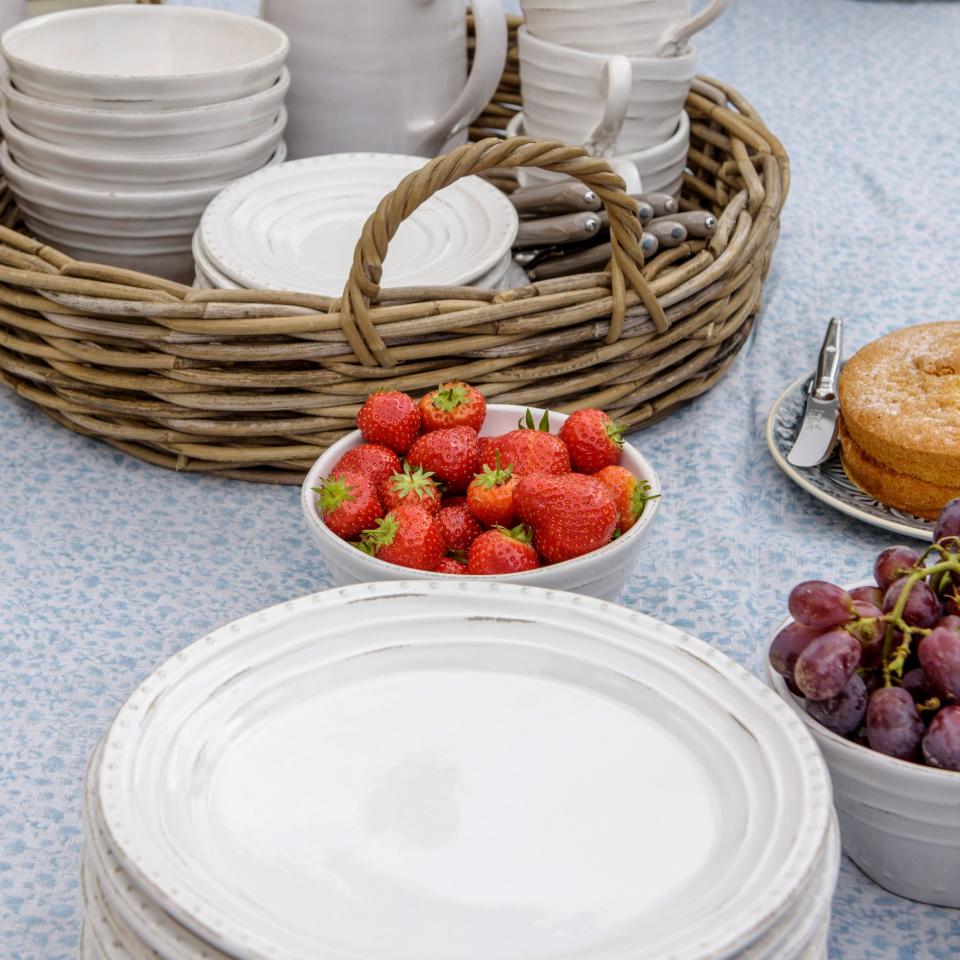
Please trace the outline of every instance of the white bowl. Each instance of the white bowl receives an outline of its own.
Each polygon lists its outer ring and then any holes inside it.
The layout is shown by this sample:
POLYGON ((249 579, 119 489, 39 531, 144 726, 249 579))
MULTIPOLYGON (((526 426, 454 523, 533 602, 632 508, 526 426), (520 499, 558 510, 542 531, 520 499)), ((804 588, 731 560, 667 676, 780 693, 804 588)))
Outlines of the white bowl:
POLYGON ((23 132, 46 142, 88 153, 99 151, 109 144, 109 152, 116 156, 141 157, 159 157, 183 154, 186 148, 198 152, 226 147, 253 139, 266 132, 276 120, 290 84, 290 72, 283 67, 279 80, 266 90, 241 99, 178 110, 143 112, 124 112, 53 103, 28 96, 15 88, 6 75, 0 80, 0 90, 11 121, 23 132))
POLYGON ((257 18, 204 8, 135 5, 98 7, 55 13, 25 21, 2 34, 0 47, 15 87, 30 96, 60 103, 88 105, 110 110, 167 110, 244 98, 275 84, 290 46, 286 35, 276 27, 257 18))
POLYGON ((879 885, 900 896, 939 906, 960 908, 960 772, 946 771, 886 756, 833 733, 806 714, 802 699, 791 694, 783 678, 766 662, 767 681, 803 721, 816 740, 830 771, 844 850, 859 867, 879 885))
POLYGON ((219 185, 246 175, 264 166, 276 150, 287 121, 286 111, 282 108, 271 126, 254 139, 227 147, 173 156, 151 157, 130 157, 110 154, 111 144, 105 139, 98 152, 86 153, 60 145, 50 144, 26 133, 11 122, 7 110, 0 108, 0 128, 15 161, 25 170, 64 184, 126 190, 138 190, 155 188, 219 185))
MULTIPOLYGON (((640 550, 659 507, 660 499, 647 501, 644 512, 632 528, 612 543, 587 555, 522 573, 495 576, 460 578, 474 580, 497 580, 572 591, 605 599, 615 599, 628 580, 640 558, 640 550)), ((344 453, 364 442, 358 430, 354 431, 331 446, 313 465, 303 483, 301 490, 301 506, 309 529, 317 543, 335 584, 340 585, 364 581, 430 579, 456 576, 409 569, 367 555, 332 533, 323 521, 315 506, 316 494, 311 491, 329 473, 344 453)), ((481 436, 497 436, 516 428, 519 420, 528 408, 516 405, 489 404, 481 436)), ((652 494, 661 494, 659 479, 652 466, 631 444, 625 442, 620 462, 636 476, 650 484, 652 494)), ((567 418, 564 414, 550 412, 551 431, 556 432, 567 418)), ((531 407, 534 417, 539 420, 543 410, 531 407)))
MULTIPOLYGON (((181 187, 164 190, 117 191, 65 184, 28 172, 12 158, 7 143, 0 145, 0 165, 13 193, 22 206, 31 206, 36 214, 43 210, 58 215, 56 222, 65 227, 77 227, 91 219, 112 225, 122 221, 130 227, 141 221, 168 220, 191 218, 194 227, 205 207, 227 184, 222 183, 206 186, 181 187)), ((287 151, 282 140, 267 165, 281 163, 287 151)))

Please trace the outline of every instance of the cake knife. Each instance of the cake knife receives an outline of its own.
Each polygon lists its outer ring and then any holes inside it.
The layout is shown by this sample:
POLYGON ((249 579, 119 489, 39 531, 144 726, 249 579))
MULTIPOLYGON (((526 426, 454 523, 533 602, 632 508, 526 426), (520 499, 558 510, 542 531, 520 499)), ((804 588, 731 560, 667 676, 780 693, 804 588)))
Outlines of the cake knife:
POLYGON ((834 448, 837 439, 839 408, 837 392, 837 383, 842 353, 842 321, 838 318, 831 318, 819 355, 816 377, 806 402, 800 430, 787 459, 794 467, 807 468, 819 465, 828 459, 834 448))

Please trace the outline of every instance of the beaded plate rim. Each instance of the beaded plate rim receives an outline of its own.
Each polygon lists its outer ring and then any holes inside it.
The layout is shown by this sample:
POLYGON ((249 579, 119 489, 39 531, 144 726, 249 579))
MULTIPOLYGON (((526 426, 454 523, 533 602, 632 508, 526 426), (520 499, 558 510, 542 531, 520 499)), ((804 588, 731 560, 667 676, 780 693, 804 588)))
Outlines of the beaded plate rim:
POLYGON ((787 456, 799 432, 805 401, 814 377, 813 372, 802 376, 789 385, 772 404, 766 425, 766 442, 774 461, 784 474, 808 493, 840 512, 870 525, 913 538, 930 541, 934 527, 933 523, 881 503, 858 488, 847 475, 836 450, 824 464, 808 469, 800 469, 788 463, 787 456))

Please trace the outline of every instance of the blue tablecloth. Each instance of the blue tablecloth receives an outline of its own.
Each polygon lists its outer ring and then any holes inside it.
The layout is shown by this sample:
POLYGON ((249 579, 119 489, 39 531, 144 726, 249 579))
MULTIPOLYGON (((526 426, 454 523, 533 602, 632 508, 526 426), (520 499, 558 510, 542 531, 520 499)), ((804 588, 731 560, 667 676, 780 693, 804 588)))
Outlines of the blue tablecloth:
MULTIPOLYGON (((792 155, 794 179, 757 336, 723 383, 707 395, 634 439, 658 468, 667 494, 642 565, 621 601, 700 635, 760 675, 764 648, 793 582, 815 576, 841 581, 863 577, 887 536, 833 512, 801 492, 776 470, 763 444, 763 423, 770 404, 785 384, 811 367, 828 316, 845 316, 851 348, 904 323, 956 317, 960 294, 956 233, 960 223, 960 6, 941 3, 900 4, 823 0, 739 0, 727 16, 700 36, 705 72, 720 76, 747 94, 792 155)), ((119 705, 144 675, 183 645, 226 620, 327 585, 327 575, 301 524, 296 491, 165 472, 63 430, 26 403, 1 392, 0 408, 0 959, 55 960, 74 956, 78 929, 79 785, 85 761, 119 705)), ((960 913, 918 905, 884 892, 845 860, 834 907, 831 956, 845 960, 942 960, 960 955, 960 913)), ((222 5, 253 7, 253 0, 230 0, 222 5)))

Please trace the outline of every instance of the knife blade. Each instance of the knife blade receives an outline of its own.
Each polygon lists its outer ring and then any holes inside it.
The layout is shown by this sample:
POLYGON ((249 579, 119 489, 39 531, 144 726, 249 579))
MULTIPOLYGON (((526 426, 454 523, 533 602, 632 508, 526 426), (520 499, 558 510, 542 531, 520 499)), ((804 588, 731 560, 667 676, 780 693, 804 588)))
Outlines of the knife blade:
POLYGON ((829 458, 837 441, 839 406, 836 388, 842 354, 842 321, 838 318, 831 318, 819 355, 816 376, 806 403, 800 430, 792 448, 787 457, 789 463, 800 468, 808 468, 819 465, 829 458))

